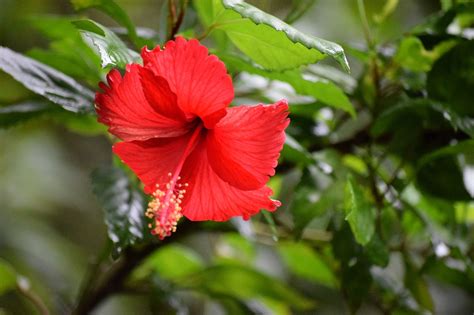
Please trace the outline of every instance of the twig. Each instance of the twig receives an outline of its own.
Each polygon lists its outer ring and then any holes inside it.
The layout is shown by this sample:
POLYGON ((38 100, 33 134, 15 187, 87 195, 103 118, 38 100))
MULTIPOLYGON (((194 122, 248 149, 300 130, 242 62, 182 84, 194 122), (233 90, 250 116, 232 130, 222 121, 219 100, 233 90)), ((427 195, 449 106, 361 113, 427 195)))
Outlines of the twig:
POLYGON ((182 0, 179 14, 177 18, 174 22, 171 33, 171 39, 177 34, 181 25, 183 21, 188 3, 189 0, 182 0))
POLYGON ((37 309, 40 314, 43 315, 49 315, 50 313, 46 305, 41 298, 41 297, 31 290, 31 286, 28 280, 25 278, 20 277, 18 280, 17 285, 18 292, 20 293, 26 298, 32 302, 37 309))
POLYGON ((172 242, 176 242, 197 229, 200 225, 188 223, 187 221, 179 225, 178 232, 171 237, 165 239, 158 243, 149 243, 138 248, 130 248, 124 251, 123 256, 117 261, 98 279, 94 282, 90 283, 84 294, 79 301, 72 314, 79 315, 89 314, 94 308, 111 295, 121 291, 128 276, 133 270, 139 264, 149 255, 157 249, 172 242))

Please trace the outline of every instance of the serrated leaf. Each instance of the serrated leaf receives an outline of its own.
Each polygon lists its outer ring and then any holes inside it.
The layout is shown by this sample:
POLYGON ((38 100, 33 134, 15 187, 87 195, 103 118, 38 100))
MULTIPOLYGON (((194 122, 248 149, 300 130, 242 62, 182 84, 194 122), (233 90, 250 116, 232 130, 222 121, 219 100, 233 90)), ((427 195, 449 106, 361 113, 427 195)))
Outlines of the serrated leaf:
POLYGON ((95 170, 92 174, 92 186, 94 194, 96 195, 105 213, 105 222, 108 228, 108 234, 115 247, 117 253, 119 253, 125 248, 143 239, 146 222, 145 216, 144 199, 143 194, 131 184, 129 179, 124 171, 118 168, 109 166, 95 170))
POLYGON ((0 107, 0 128, 6 128, 14 125, 20 123, 24 122, 33 118, 38 117, 51 110, 55 107, 49 103, 45 102, 35 102, 34 101, 0 107))
POLYGON ((107 28, 91 20, 79 20, 72 23, 80 30, 83 39, 96 53, 100 58, 102 67, 113 66, 124 68, 128 63, 138 62, 140 58, 139 54, 127 47, 120 39, 120 38, 107 28))
POLYGON ((355 238, 358 243, 364 246, 368 244, 372 237, 375 231, 375 219, 376 213, 374 208, 364 193, 360 186, 356 184, 353 178, 350 175, 346 184, 346 194, 345 198, 346 202, 346 220, 348 221, 355 238))
MULTIPOLYGON (((224 30, 234 44, 254 61, 269 70, 284 70, 293 69, 302 65, 314 63, 329 55, 338 61, 345 70, 349 72, 349 66, 343 50, 340 45, 318 38, 307 35, 273 16, 262 11, 257 8, 242 1, 231 0, 218 1, 220 0, 211 0, 214 20, 209 30, 224 30)), ((208 16, 200 19, 210 20, 208 16)))
POLYGON ((337 281, 332 271, 328 266, 312 248, 302 243, 295 243, 285 242, 278 245, 278 251, 291 272, 300 277, 311 280, 330 287, 335 287, 337 281))
MULTIPOLYGON (((346 71, 350 70, 343 48, 338 44, 322 39, 304 34, 298 30, 275 17, 262 11, 255 7, 240 0, 222 0, 224 7, 232 10, 256 24, 256 28, 246 23, 238 26, 230 24, 223 28, 232 32, 235 39, 242 39, 254 36, 256 40, 261 39, 264 45, 272 44, 278 46, 283 45, 294 54, 293 59, 297 59, 298 56, 304 58, 300 62, 294 61, 300 64, 312 63, 323 58, 327 55, 333 57, 346 71), (295 45, 292 46, 280 35, 284 35, 295 45), (315 59, 315 61, 300 63, 304 60, 310 59, 315 59), (304 47, 299 48, 298 44, 304 47), (277 40, 272 42, 273 38, 277 40)), ((274 52, 259 52, 259 47, 255 47, 258 42, 251 40, 245 48, 257 55, 262 54, 260 60, 271 65, 272 63, 271 57, 275 57, 274 52)), ((242 43, 237 44, 235 40, 234 42, 237 46, 244 51, 239 45, 243 47, 242 43)), ((279 67, 276 68, 282 70, 287 66, 279 67)), ((273 62, 279 63, 282 61, 278 60, 273 62)))
POLYGON ((254 66, 245 60, 235 55, 225 54, 219 54, 219 56, 225 63, 229 67, 231 72, 244 71, 251 74, 255 74, 274 80, 285 82, 291 85, 297 93, 314 97, 319 101, 329 106, 343 110, 355 117, 355 111, 349 99, 345 94, 342 89, 331 82, 323 79, 316 81, 311 81, 304 78, 299 70, 289 70, 282 72, 268 71, 254 66))
POLYGON ((136 31, 135 27, 131 20, 124 10, 116 3, 112 0, 71 0, 73 5, 76 10, 82 10, 90 8, 95 8, 105 13, 111 17, 117 22, 126 28, 129 36, 135 44, 140 45, 136 31))
POLYGON ((0 296, 16 288, 17 276, 15 271, 11 265, 2 259, 0 259, 0 296))
POLYGON ((46 65, 4 47, 0 47, 0 68, 26 87, 37 94, 45 97, 52 102, 61 106, 67 110, 75 112, 89 112, 93 111, 93 102, 94 96, 93 92, 83 86, 70 77, 46 65))

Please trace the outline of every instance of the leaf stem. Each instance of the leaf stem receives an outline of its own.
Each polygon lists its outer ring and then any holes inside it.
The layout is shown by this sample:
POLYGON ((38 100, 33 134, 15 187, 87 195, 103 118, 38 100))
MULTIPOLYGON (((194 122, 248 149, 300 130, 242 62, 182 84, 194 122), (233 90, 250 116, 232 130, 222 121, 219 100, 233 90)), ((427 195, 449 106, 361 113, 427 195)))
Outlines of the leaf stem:
POLYGON ((26 278, 20 277, 19 278, 17 282, 17 289, 20 294, 21 294, 31 302, 36 308, 41 315, 50 315, 50 313, 46 305, 39 295, 38 295, 34 292, 31 290, 31 286, 29 282, 26 278))

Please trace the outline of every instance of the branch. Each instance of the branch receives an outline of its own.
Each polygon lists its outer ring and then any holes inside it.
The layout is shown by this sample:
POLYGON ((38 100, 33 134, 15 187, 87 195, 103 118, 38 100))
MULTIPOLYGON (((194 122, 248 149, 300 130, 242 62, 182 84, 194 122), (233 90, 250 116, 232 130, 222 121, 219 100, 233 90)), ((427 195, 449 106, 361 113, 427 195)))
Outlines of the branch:
POLYGON ((173 242, 176 242, 194 232, 199 230, 200 225, 191 223, 187 221, 179 225, 178 231, 171 237, 167 238, 160 242, 149 243, 137 248, 127 248, 121 258, 117 261, 94 283, 90 283, 90 287, 86 288, 76 307, 72 313, 74 315, 81 315, 88 314, 102 302, 110 296, 121 291, 128 276, 144 259, 157 249, 173 242))

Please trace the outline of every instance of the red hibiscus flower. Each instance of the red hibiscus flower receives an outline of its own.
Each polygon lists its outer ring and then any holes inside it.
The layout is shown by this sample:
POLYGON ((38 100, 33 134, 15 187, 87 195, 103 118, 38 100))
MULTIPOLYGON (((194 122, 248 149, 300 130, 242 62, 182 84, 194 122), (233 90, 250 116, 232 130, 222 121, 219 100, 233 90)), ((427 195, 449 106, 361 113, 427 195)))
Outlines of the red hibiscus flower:
POLYGON ((232 82, 223 63, 196 40, 177 39, 168 42, 163 50, 158 47, 150 51, 144 48, 142 52, 143 65, 129 64, 123 77, 118 70, 111 70, 107 77, 108 85, 100 83, 101 92, 97 93, 95 103, 100 122, 109 126, 109 131, 124 141, 114 145, 113 150, 137 175, 144 184, 146 192, 153 195, 147 211, 147 216, 153 218, 152 233, 162 239, 175 231, 177 222, 183 215, 192 220, 205 220, 224 221, 234 216, 241 216, 246 220, 261 209, 274 210, 281 204, 270 198, 272 191, 266 184, 272 175, 285 139, 284 129, 289 125, 287 101, 283 100, 271 105, 228 107, 234 96, 232 82))

